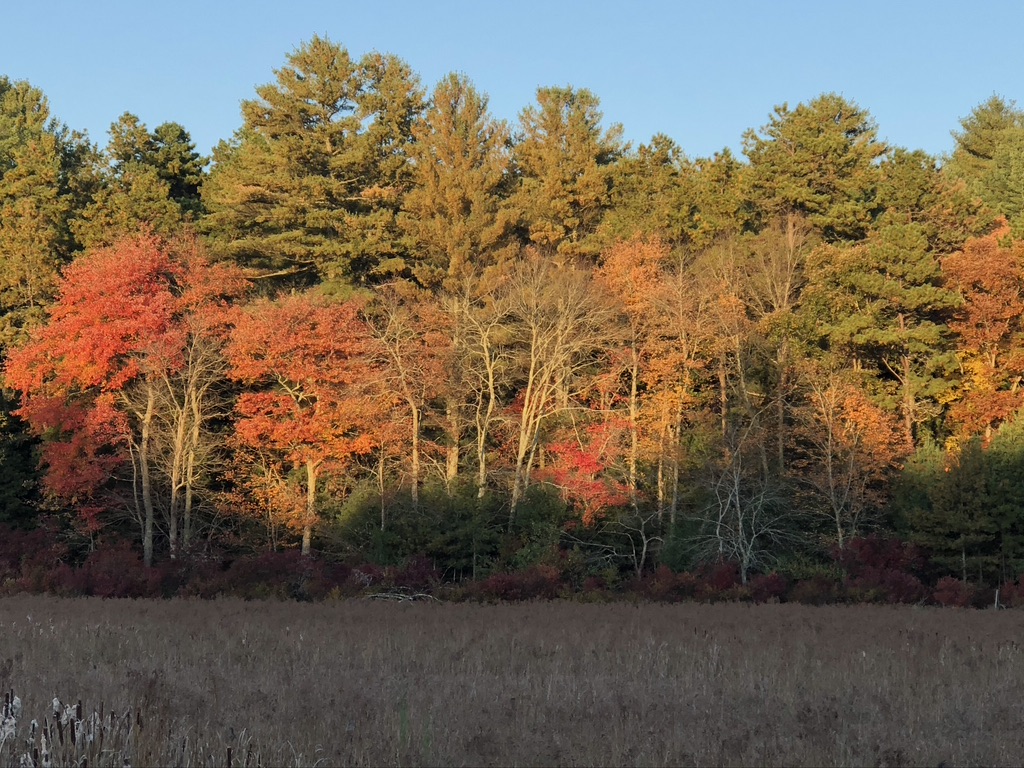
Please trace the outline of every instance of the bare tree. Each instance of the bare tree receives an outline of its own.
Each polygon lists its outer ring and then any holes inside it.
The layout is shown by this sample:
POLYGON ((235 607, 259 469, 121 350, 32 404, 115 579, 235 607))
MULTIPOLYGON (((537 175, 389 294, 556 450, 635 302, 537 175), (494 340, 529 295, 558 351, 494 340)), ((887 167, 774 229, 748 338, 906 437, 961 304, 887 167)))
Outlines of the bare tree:
POLYGON ((758 417, 742 425, 732 424, 723 442, 721 459, 710 467, 708 501, 698 515, 701 528, 696 540, 700 556, 706 560, 724 560, 736 562, 739 566, 742 584, 746 584, 751 571, 770 561, 781 547, 794 540, 793 526, 795 514, 779 478, 770 471, 763 455, 767 451, 758 417))
POLYGON ((529 483, 530 473, 540 447, 543 423, 553 415, 571 407, 575 402, 584 373, 608 346, 613 311, 605 295, 599 291, 588 270, 563 261, 556 262, 531 248, 515 266, 508 282, 508 298, 518 352, 518 372, 520 379, 519 411, 515 440, 514 469, 510 503, 509 524, 514 521, 517 507, 529 483))

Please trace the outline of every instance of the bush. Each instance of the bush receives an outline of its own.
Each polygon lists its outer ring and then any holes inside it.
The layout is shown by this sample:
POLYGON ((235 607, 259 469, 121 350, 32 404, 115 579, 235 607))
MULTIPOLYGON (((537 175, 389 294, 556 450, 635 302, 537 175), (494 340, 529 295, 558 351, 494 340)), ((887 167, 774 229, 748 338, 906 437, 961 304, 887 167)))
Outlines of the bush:
POLYGON ((751 579, 748 586, 751 598, 755 603, 780 602, 784 600, 789 590, 790 586, 788 579, 775 572, 767 574, 758 575, 751 579))
POLYGON ((732 562, 721 562, 705 566, 697 573, 698 583, 695 594, 698 599, 710 601, 746 599, 748 596, 745 589, 741 589, 741 579, 739 565, 732 562))
POLYGON ((440 581, 440 575, 430 559, 421 555, 410 556, 399 568, 390 568, 385 571, 385 580, 388 586, 393 586, 397 588, 422 592, 432 591, 440 581))
POLYGON ((1015 581, 1006 581, 1000 588, 999 594, 1000 604, 1005 607, 1012 608, 1024 607, 1024 576, 1015 581))
POLYGON ((479 585, 479 594, 486 599, 505 601, 518 601, 536 599, 553 599, 558 596, 561 588, 559 569, 545 565, 537 565, 520 571, 492 574, 479 585))
POLYGON ((869 536, 850 539, 844 549, 834 551, 833 556, 835 561, 845 570, 848 575, 856 578, 870 571, 899 571, 912 574, 920 573, 926 564, 926 559, 921 549, 917 546, 901 540, 873 534, 869 536))
POLYGON ((840 597, 840 589, 836 581, 823 574, 819 574, 807 579, 796 582, 792 585, 787 598, 788 602, 794 602, 806 605, 823 605, 838 602, 840 597))
POLYGON ((338 584, 338 576, 327 563, 313 556, 303 556, 297 549, 282 552, 266 552, 252 556, 241 557, 233 561, 227 571, 216 577, 206 586, 216 594, 227 594, 247 599, 279 598, 302 600, 324 599, 338 584))
POLYGON ((971 606, 975 597, 976 588, 972 585, 950 576, 940 578, 932 595, 934 601, 940 606, 965 608, 971 606))
POLYGON ((875 603, 889 603, 910 604, 920 602, 928 597, 928 590, 916 576, 894 569, 867 567, 860 569, 860 574, 853 578, 848 578, 844 584, 847 597, 856 602, 875 603))

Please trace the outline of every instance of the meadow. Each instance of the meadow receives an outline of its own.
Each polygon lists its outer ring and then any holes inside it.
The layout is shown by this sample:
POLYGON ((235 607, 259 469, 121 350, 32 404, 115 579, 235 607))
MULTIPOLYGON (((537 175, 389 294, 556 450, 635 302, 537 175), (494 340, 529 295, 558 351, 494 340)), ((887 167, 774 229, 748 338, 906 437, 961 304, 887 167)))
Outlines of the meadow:
POLYGON ((1024 754, 1024 708, 1019 701, 1024 674, 1019 613, 918 607, 713 604, 582 604, 558 601, 499 605, 336 601, 314 604, 234 600, 112 600, 19 596, 0 599, 0 683, 8 701, 0 742, 0 765, 131 765, 796 765, 1016 765, 1024 754))

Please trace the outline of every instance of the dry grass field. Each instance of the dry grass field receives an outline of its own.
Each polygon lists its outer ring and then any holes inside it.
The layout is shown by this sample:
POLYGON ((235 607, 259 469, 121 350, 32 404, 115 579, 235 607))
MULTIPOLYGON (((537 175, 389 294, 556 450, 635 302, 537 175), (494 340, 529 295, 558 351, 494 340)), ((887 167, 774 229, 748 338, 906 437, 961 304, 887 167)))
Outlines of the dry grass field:
POLYGON ((228 765, 256 765, 1019 765, 1024 758, 1022 614, 1014 611, 770 605, 395 604, 364 601, 304 604, 209 601, 115 601, 18 597, 0 600, 0 685, 19 699, 19 712, 0 731, 0 764, 107 765, 228 765), (58 729, 51 702, 55 696, 74 705, 58 729))

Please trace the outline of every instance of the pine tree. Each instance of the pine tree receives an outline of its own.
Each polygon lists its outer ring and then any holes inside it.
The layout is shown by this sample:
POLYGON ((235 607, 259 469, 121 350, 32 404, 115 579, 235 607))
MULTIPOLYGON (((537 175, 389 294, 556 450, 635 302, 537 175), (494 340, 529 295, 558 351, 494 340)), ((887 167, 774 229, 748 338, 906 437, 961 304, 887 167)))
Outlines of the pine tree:
POLYGON ((409 183, 408 153, 412 127, 425 105, 417 79, 405 63, 392 56, 373 53, 356 62, 343 47, 317 36, 287 56, 287 64, 276 72, 276 82, 257 88, 257 98, 242 103, 244 125, 230 142, 222 142, 214 152, 214 168, 203 188, 203 200, 208 212, 203 226, 216 253, 249 268, 276 270, 309 282, 362 283, 405 269, 404 250, 396 216, 409 183))
POLYGON ((606 247, 637 237, 657 237, 668 244, 682 244, 692 235, 696 205, 694 185, 696 170, 677 145, 667 136, 659 133, 651 139, 650 143, 624 155, 613 167, 609 209, 598 230, 599 241, 606 247))
POLYGON ((410 176, 411 188, 404 200, 400 223, 411 242, 410 262, 417 280, 424 286, 435 287, 442 283, 454 290, 470 275, 495 262, 497 253, 509 246, 514 217, 507 202, 510 180, 509 128, 489 115, 487 97, 479 93, 463 75, 450 74, 437 85, 424 120, 413 128, 414 143, 410 147, 411 167, 410 176))
POLYGON ((521 210, 528 240, 539 246, 569 256, 595 253, 598 245, 589 239, 596 231, 610 202, 610 194, 612 165, 622 153, 621 126, 615 125, 602 132, 598 98, 585 89, 549 87, 537 90, 537 105, 526 108, 520 115, 521 138, 515 146, 515 158, 522 181, 517 197, 517 207, 521 210))
POLYGON ((888 149, 877 137, 877 128, 867 112, 855 104, 834 93, 827 93, 793 109, 784 104, 775 108, 768 124, 758 132, 751 130, 744 135, 744 151, 750 161, 750 191, 755 205, 769 219, 788 213, 802 213, 829 241, 862 239, 879 211, 877 199, 878 163, 888 149))

